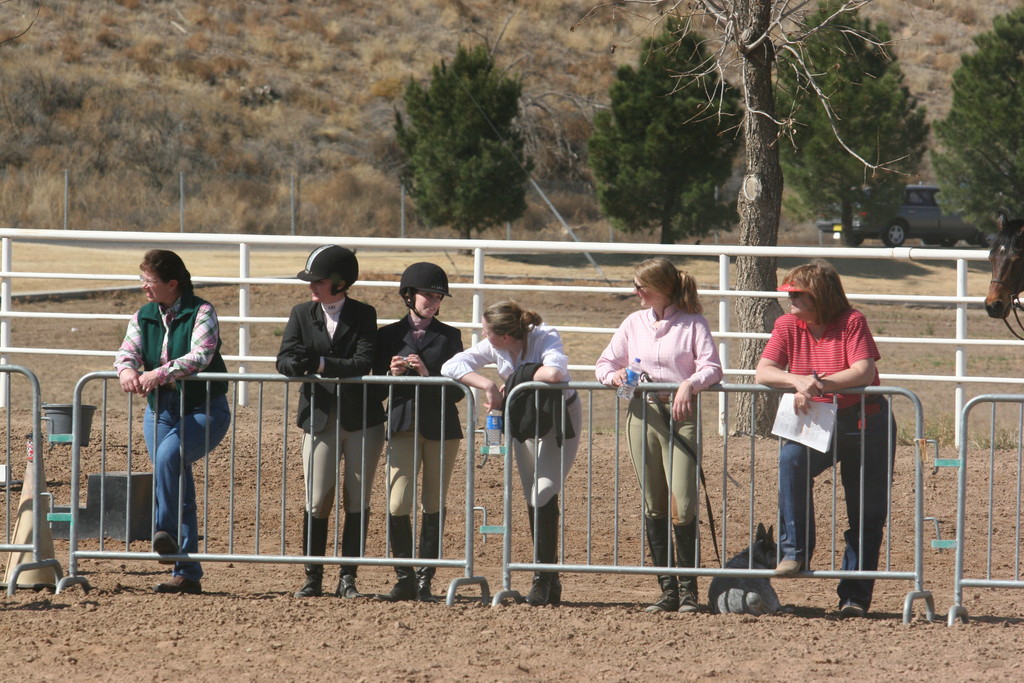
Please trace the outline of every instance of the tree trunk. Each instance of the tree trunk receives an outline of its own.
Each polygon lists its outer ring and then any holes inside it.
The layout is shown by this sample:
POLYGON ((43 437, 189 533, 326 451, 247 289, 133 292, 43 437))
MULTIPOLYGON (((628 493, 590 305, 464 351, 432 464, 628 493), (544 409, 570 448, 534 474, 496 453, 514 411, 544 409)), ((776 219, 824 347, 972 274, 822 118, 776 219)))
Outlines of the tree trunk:
MULTIPOLYGON (((740 244, 746 246, 775 246, 777 242, 783 183, 783 175, 779 161, 778 138, 773 87, 774 45, 767 39, 751 49, 747 48, 768 30, 772 1, 768 0, 746 0, 737 4, 742 26, 740 50, 743 56, 743 87, 746 99, 745 138, 746 173, 738 198, 738 209, 740 220, 740 244)), ((739 329, 744 332, 770 332, 782 310, 776 298, 738 298, 736 309, 739 329)), ((776 261, 774 257, 737 257, 737 290, 773 291, 777 288, 776 261)), ((741 394, 736 422, 739 430, 767 436, 773 422, 777 400, 758 400, 755 395, 741 394), (751 400, 757 401, 751 425, 751 400)), ((738 368, 754 369, 764 348, 763 340, 745 339, 741 341, 738 368)))

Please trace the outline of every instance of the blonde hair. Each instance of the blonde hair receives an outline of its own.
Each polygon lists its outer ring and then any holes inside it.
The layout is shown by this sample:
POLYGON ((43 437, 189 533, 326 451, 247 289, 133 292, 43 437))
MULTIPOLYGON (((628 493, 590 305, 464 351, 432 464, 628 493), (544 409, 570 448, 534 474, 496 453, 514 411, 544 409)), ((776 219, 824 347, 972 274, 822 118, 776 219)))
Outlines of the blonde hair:
POLYGON ((525 339, 531 328, 539 325, 543 322, 541 316, 535 312, 524 309, 516 302, 511 300, 493 304, 487 308, 482 316, 492 331, 499 335, 507 335, 520 340, 525 339))
POLYGON ((784 277, 782 284, 790 284, 804 292, 814 300, 819 323, 827 324, 834 321, 851 306, 846 296, 839 274, 830 263, 822 259, 813 259, 809 263, 792 268, 784 277))
POLYGON ((644 260, 636 267, 634 273, 635 280, 641 285, 659 292, 669 297, 671 303, 684 312, 688 313, 703 314, 703 309, 697 290, 696 281, 688 272, 680 270, 666 258, 658 257, 644 260))

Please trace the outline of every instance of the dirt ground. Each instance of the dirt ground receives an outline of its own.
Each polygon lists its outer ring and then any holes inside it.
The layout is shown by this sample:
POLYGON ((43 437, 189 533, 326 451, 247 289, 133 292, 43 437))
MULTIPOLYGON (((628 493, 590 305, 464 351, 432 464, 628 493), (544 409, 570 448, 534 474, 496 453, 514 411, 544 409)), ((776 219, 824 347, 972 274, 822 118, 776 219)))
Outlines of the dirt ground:
MULTIPOLYGON (((949 629, 944 620, 952 600, 953 552, 928 548, 932 533, 925 528, 925 588, 933 592, 937 620, 929 623, 919 600, 911 624, 902 624, 903 601, 912 586, 909 581, 880 581, 871 614, 866 619, 841 621, 836 617, 835 579, 807 578, 772 581, 787 610, 775 616, 647 614, 642 609, 658 595, 653 577, 583 573, 566 575, 562 607, 488 606, 472 586, 461 592, 455 605, 292 598, 301 581, 301 567, 287 564, 207 563, 202 596, 161 596, 151 590, 168 572, 154 561, 86 560, 79 566, 93 590, 74 587, 59 594, 20 590, 12 597, 0 596, 0 630, 9 680, 286 680, 315 679, 431 681, 637 681, 662 679, 750 681, 801 680, 1022 680, 1024 673, 1024 592, 967 588, 964 599, 972 620, 949 629)), ((581 454, 566 487, 567 562, 584 562, 581 545, 587 526, 586 478, 607 498, 617 485, 623 500, 636 503, 637 488, 626 460, 614 480, 614 440, 604 432, 581 454)), ((241 436, 233 462, 223 446, 210 460, 211 509, 226 505, 216 493, 235 471, 237 516, 233 530, 251 535, 255 489, 243 473, 252 471, 258 455, 252 408, 238 411, 241 436)), ((903 440, 898 457, 891 536, 893 568, 912 567, 913 449, 903 440)), ((78 376, 110 367, 106 359, 60 359, 49 363, 28 356, 12 361, 29 366, 40 377, 45 401, 66 402, 78 376)), ((925 469, 925 513, 953 521, 956 486, 954 471, 925 469)), ((639 557, 639 539, 633 524, 612 530, 603 499, 595 502, 592 536, 602 548, 615 536, 625 557, 639 557)), ((477 498, 500 521, 502 467, 493 460, 476 471, 477 498)), ((500 588, 500 540, 476 535, 476 574, 486 577, 492 594, 500 588)), ((771 442, 759 442, 758 521, 773 520, 772 494, 761 487, 774 476, 771 442)), ((304 295, 293 287, 266 287, 253 295, 261 311, 281 316, 304 295)), ((88 335, 96 348, 117 348, 124 324, 99 321, 76 323, 76 335, 88 335)), ((70 477, 61 445, 48 454, 47 477, 57 503, 68 500, 70 477)), ((724 478, 721 439, 709 434, 705 454, 712 499, 719 502, 724 478)), ((142 302, 137 291, 82 300, 80 310, 130 312, 142 302)), ((358 586, 365 592, 387 592, 394 577, 389 567, 362 567, 358 586)), ((265 420, 260 442, 277 464, 283 438, 279 410, 265 420)), ((376 304, 382 318, 401 315, 393 292, 364 290, 355 296, 376 304)), ((285 502, 287 551, 297 555, 300 502, 285 502)), ((605 308, 610 327, 633 307, 632 300, 580 303, 585 310, 605 308)), ((514 548, 525 549, 521 496, 516 477, 513 502, 514 548)), ((725 518, 732 535, 729 553, 737 550, 747 512, 730 509, 725 518)), ((255 352, 273 355, 280 330, 271 328, 254 333, 255 352)), ((458 552, 464 520, 453 512, 446 533, 446 553, 458 552)), ((16 327, 15 334, 66 334, 67 324, 59 322, 16 327)), ((1013 517, 1014 488, 995 487, 993 506, 1013 517)), ((276 498, 259 514, 275 540, 280 517, 276 498)), ((285 477, 291 492, 302 490, 295 445, 285 477)), ((381 551, 383 511, 371 526, 368 551, 381 551)), ((228 311, 234 290, 202 292, 228 311)), ((1014 536, 998 532, 999 549, 1013 562, 1014 536)), ((716 563, 706 529, 702 530, 704 567, 716 563)), ((110 444, 127 440, 115 417, 109 421, 110 444)), ((825 473, 817 483, 820 501, 827 501, 831 479, 825 473)), ((226 529, 214 523, 209 532, 212 544, 224 543, 226 529)), ((733 462, 727 472, 744 484, 745 468, 733 462)), ((512 587, 526 591, 529 575, 516 573, 512 587)), ((441 569, 440 586, 459 575, 455 570, 441 569)), ((828 569, 827 552, 819 552, 814 569, 828 569)), ((67 543, 57 540, 57 557, 66 563, 67 543)), ((98 458, 100 445, 92 443, 83 458, 98 458)), ((460 485, 448 497, 452 509, 463 493, 460 485)), ((707 578, 700 579, 701 601, 706 605, 707 578)), ((885 321, 892 334, 899 325, 891 314, 885 321)), ((374 507, 382 511, 379 477, 374 507)), ((538 299, 542 313, 557 304, 538 299)), ((272 491, 280 476, 264 480, 272 491)), ((454 481, 466 480, 461 464, 454 481)), ((25 416, 12 408, 15 424, 25 416)), ((107 469, 120 468, 116 456, 107 469)), ((827 523, 818 536, 828 538, 827 523)))

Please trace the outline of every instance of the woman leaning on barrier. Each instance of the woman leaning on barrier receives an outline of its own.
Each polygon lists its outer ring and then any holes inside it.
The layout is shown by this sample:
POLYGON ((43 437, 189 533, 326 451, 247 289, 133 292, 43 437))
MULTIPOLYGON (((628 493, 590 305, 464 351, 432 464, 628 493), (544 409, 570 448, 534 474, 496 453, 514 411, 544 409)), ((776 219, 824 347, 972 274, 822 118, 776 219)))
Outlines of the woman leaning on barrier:
MULTIPOLYGON (((646 376, 653 382, 680 384, 676 392, 633 394, 627 420, 628 443, 638 480, 644 493, 645 530, 654 566, 672 567, 668 520, 669 515, 675 540, 675 566, 687 568, 696 567, 697 519, 696 394, 722 379, 721 362, 699 300, 695 280, 663 257, 642 261, 634 271, 634 290, 644 308, 627 316, 597 362, 595 372, 600 382, 617 387, 624 383, 627 366, 637 357, 646 376)), ((698 606, 696 577, 658 576, 662 596, 645 610, 649 612, 697 612, 698 606)))
MULTIPOLYGON (((372 483, 384 441, 384 412, 376 391, 364 391, 364 385, 315 382, 302 383, 296 424, 304 430, 302 445, 305 503, 303 527, 303 553, 312 556, 326 555, 328 520, 336 498, 338 458, 343 458, 343 485, 344 525, 341 536, 343 557, 362 556, 362 540, 366 537, 372 483)), ((358 260, 348 248, 327 244, 312 251, 297 278, 309 282, 310 300, 292 307, 277 357, 277 371, 289 376, 318 375, 329 378, 359 377, 371 373, 377 336, 376 309, 348 296, 348 290, 358 276, 358 260)), ((305 565, 306 580, 295 597, 322 596, 323 564, 305 565)), ((341 565, 336 595, 346 598, 361 597, 355 585, 357 565, 341 565)))
MULTIPOLYGON (((177 382, 182 378, 204 371, 226 373, 226 367, 220 353, 221 343, 217 315, 212 304, 194 295, 191 276, 180 257, 170 250, 148 250, 140 266, 142 287, 148 301, 131 319, 114 363, 123 391, 147 396, 144 423, 145 440, 154 471, 155 500, 153 550, 159 554, 197 553, 198 545, 196 495, 191 464, 208 455, 224 437, 230 424, 226 382, 177 382), (179 519, 179 481, 185 484, 180 496, 182 503, 179 519), (183 449, 186 467, 182 473, 181 462, 183 449)), ((171 579, 154 587, 157 593, 200 594, 203 571, 199 562, 175 562, 171 579)))
MULTIPOLYGON (((442 366, 442 374, 483 392, 485 410, 499 410, 504 407, 506 390, 513 382, 536 381, 555 383, 570 381, 568 362, 559 333, 554 328, 544 324, 537 313, 524 309, 513 300, 494 304, 485 311, 483 318, 483 339, 471 348, 456 355, 442 366), (506 385, 501 387, 478 371, 492 362, 506 385)), ((562 400, 561 392, 556 401, 547 401, 558 412, 550 421, 550 429, 537 436, 535 426, 519 420, 523 415, 523 408, 535 405, 533 392, 522 394, 514 410, 505 410, 513 436, 513 451, 526 497, 536 563, 553 564, 557 559, 559 520, 558 496, 578 451, 582 410, 575 390, 566 390, 566 413, 561 412, 562 400)), ((526 602, 533 606, 560 605, 562 588, 557 572, 536 572, 526 602)))
MULTIPOLYGON (((389 534, 392 552, 395 558, 413 558, 413 531, 410 518, 415 497, 417 471, 422 473, 421 514, 419 558, 439 558, 443 528, 444 505, 463 433, 456 404, 464 395, 460 389, 420 386, 397 384, 392 388, 388 415, 389 455, 389 534)), ((399 293, 409 311, 405 317, 379 330, 374 373, 398 376, 440 376, 443 363, 463 350, 461 331, 436 319, 444 297, 450 295, 447 273, 434 263, 420 262, 406 268, 400 280, 399 293)), ((414 600, 437 602, 432 593, 432 580, 437 569, 433 567, 396 567, 397 581, 389 594, 378 597, 391 601, 414 600)))
MULTIPOLYGON (((795 410, 806 413, 810 402, 838 403, 833 450, 840 467, 849 525, 842 565, 843 571, 876 571, 886 521, 890 467, 895 451, 896 426, 885 398, 877 395, 865 395, 862 411, 861 395, 837 393, 846 388, 880 384, 875 362, 881 358, 864 316, 849 305, 838 272, 826 261, 817 259, 788 271, 779 290, 789 293, 790 312, 778 318, 756 370, 755 381, 772 387, 793 390, 795 410)), ((781 526, 779 544, 782 559, 775 570, 777 576, 794 576, 808 567, 816 542, 812 479, 833 464, 833 452, 819 452, 794 441, 785 441, 780 452, 779 499, 781 526)), ((840 617, 863 617, 871 605, 874 580, 842 579, 837 587, 840 617)))

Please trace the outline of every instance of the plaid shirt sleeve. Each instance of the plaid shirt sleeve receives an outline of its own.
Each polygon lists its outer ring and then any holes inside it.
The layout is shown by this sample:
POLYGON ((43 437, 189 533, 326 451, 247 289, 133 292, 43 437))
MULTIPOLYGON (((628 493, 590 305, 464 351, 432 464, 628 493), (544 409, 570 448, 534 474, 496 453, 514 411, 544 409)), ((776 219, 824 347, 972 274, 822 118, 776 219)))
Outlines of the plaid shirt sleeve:
POLYGON ((166 364, 156 369, 162 376, 164 384, 176 379, 201 372, 208 367, 216 350, 219 339, 219 322, 215 311, 212 305, 204 302, 200 307, 197 314, 191 337, 191 348, 188 353, 176 359, 172 359, 166 364))
POLYGON ((115 357, 114 368, 119 375, 123 369, 131 369, 142 373, 144 366, 142 358, 141 332, 138 320, 138 311, 130 319, 125 336, 115 357))

